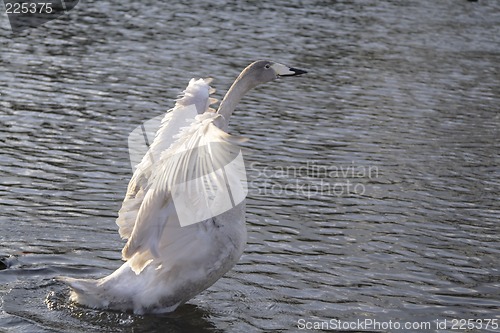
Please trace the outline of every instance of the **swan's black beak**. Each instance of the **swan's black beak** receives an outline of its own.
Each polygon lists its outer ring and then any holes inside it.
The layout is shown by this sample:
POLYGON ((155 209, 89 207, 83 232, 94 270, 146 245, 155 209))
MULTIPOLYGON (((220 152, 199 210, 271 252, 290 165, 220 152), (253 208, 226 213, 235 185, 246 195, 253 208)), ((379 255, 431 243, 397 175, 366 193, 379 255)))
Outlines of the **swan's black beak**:
POLYGON ((282 74, 279 76, 294 76, 303 74, 307 73, 307 71, 295 68, 289 68, 289 71, 292 73, 282 74))
POLYGON ((277 76, 294 76, 303 74, 308 73, 305 71, 300 69, 292 68, 289 67, 285 65, 277 63, 274 63, 274 64, 270 66, 273 68, 277 76))

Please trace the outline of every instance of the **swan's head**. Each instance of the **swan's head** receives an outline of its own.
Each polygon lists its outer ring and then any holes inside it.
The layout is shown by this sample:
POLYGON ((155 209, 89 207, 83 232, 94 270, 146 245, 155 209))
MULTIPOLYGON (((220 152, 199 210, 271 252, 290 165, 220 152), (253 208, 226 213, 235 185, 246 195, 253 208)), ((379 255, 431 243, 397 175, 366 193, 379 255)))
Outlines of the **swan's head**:
POLYGON ((303 70, 295 68, 290 67, 276 62, 264 60, 259 60, 251 64, 241 73, 240 78, 244 77, 248 77, 251 82, 250 86, 257 86, 257 85, 271 81, 281 77, 294 76, 303 74, 308 72, 303 70))
POLYGON ((246 67, 241 73, 228 91, 220 105, 217 113, 221 114, 224 121, 219 127, 223 129, 227 128, 229 118, 233 112, 237 104, 246 92, 260 84, 262 84, 276 79, 282 77, 294 76, 306 73, 306 71, 294 68, 275 62, 264 60, 260 60, 254 62, 246 67))

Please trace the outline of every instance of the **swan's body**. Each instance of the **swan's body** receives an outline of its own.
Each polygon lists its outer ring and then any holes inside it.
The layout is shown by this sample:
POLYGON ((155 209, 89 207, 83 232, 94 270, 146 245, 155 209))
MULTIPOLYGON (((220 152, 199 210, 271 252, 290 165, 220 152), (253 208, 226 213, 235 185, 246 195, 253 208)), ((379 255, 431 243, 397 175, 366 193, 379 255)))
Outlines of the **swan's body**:
MULTIPOLYGON (((280 76, 298 75, 306 72, 268 61, 257 61, 248 66, 239 76, 224 98, 217 112, 208 106, 214 101, 209 96, 213 89, 209 86, 210 80, 192 80, 171 112, 167 113, 148 152, 138 166, 130 182, 117 222, 121 237, 129 240, 122 251, 125 263, 109 276, 96 280, 86 279, 60 278, 72 287, 71 300, 93 308, 105 308, 125 311, 131 310, 137 313, 156 312, 170 312, 216 282, 219 278, 233 267, 239 259, 246 243, 245 201, 238 202, 230 209, 216 216, 200 221, 189 221, 189 225, 182 226, 183 209, 189 210, 191 204, 195 207, 197 203, 176 203, 172 188, 199 176, 211 173, 210 166, 225 157, 224 147, 238 143, 238 139, 226 133, 229 118, 243 95, 258 84, 270 81, 280 76), (214 148, 200 152, 200 148, 215 142, 221 143, 214 148), (196 112, 188 114, 189 107, 196 112)), ((180 189, 189 192, 187 188, 180 189)))

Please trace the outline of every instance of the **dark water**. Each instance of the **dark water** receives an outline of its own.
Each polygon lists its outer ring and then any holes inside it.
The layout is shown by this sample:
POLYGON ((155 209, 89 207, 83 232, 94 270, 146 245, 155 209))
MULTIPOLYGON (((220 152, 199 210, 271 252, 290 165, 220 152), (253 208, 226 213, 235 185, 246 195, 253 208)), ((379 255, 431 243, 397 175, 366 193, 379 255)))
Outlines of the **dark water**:
POLYGON ((448 331, 461 319, 474 319, 469 331, 498 331, 488 319, 500 322, 500 206, 500 2, 495 0, 463 1, 307 1, 290 0, 226 3, 222 1, 177 2, 167 1, 84 1, 62 18, 13 38, 4 14, 0 19, 0 253, 9 268, 0 271, 0 330, 10 332, 144 332, 300 330, 307 323, 370 320, 386 326, 363 328, 373 331, 397 331, 387 326, 389 322, 415 325, 402 331, 435 331, 445 319, 448 331), (142 122, 164 113, 191 77, 214 77, 219 98, 244 66, 258 58, 269 58, 310 71, 308 75, 260 86, 241 103, 232 120, 230 132, 252 139, 245 145, 250 189, 247 213, 249 244, 238 265, 216 284, 171 315, 139 316, 83 308, 67 302, 67 288, 53 280, 54 276, 99 277, 111 273, 120 263, 121 242, 114 222, 131 173, 127 144, 128 134, 142 122))

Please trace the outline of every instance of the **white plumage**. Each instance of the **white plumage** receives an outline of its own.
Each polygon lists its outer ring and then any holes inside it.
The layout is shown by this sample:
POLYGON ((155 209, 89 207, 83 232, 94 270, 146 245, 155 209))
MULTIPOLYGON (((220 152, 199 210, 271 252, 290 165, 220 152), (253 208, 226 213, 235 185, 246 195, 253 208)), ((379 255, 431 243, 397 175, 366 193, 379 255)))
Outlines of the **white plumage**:
MULTIPOLYGON (((59 278, 72 287, 71 300, 95 308, 106 308, 126 311, 131 310, 137 313, 173 311, 180 305, 210 286, 235 265, 242 253, 246 242, 245 211, 245 200, 234 203, 232 208, 216 216, 200 221, 189 221, 189 226, 179 220, 183 216, 197 216, 183 214, 182 210, 199 204, 198 188, 183 185, 202 176, 211 175, 204 185, 215 189, 224 187, 224 177, 212 171, 227 164, 235 155, 234 147, 242 140, 225 133, 229 118, 242 95, 258 84, 273 80, 277 77, 301 74, 305 72, 268 61, 257 61, 248 66, 240 75, 226 95, 217 112, 209 106, 217 101, 209 97, 214 91, 209 85, 211 79, 192 79, 173 109, 166 114, 152 144, 135 171, 129 183, 126 195, 116 221, 121 237, 128 240, 122 252, 125 263, 109 276, 96 280, 87 279, 59 278), (193 202, 179 202, 179 198, 192 198, 193 202), (175 196, 178 191, 182 196, 175 196)), ((216 195, 222 195, 220 191, 216 195)))

